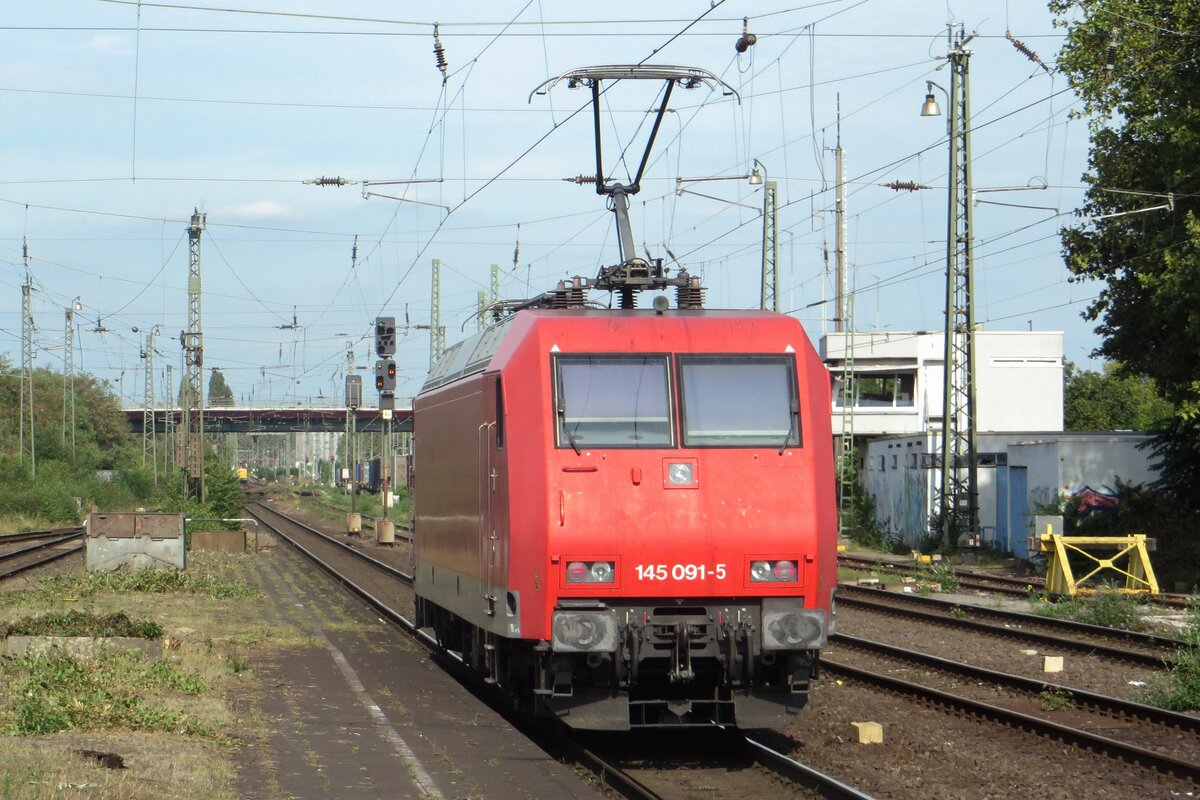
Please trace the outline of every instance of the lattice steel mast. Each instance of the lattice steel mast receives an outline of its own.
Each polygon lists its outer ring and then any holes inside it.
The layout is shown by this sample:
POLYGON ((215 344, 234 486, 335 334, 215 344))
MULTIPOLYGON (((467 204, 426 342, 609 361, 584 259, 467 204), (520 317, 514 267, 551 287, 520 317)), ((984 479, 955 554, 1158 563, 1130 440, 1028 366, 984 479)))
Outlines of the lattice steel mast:
POLYGON ((440 259, 432 259, 431 297, 430 350, 429 366, 431 370, 441 357, 445 349, 445 341, 446 333, 441 321, 441 264, 440 259))
POLYGON ((193 212, 189 228, 188 329, 180 336, 184 351, 186 372, 184 395, 181 399, 183 408, 185 485, 187 494, 202 503, 205 499, 203 418, 204 406, 202 329, 201 324, 201 236, 206 224, 206 214, 199 214, 198 209, 193 212))
POLYGON ((763 183, 764 192, 763 201, 762 263, 761 272, 760 308, 764 310, 772 310, 777 312, 781 309, 777 289, 777 262, 778 242, 777 219, 777 181, 768 180, 763 183))
POLYGON ((965 35, 960 27, 949 31, 950 46, 947 58, 951 76, 949 96, 949 177, 945 346, 945 366, 941 460, 941 479, 938 505, 943 546, 954 547, 960 534, 978 534, 978 479, 975 436, 976 430, 975 405, 973 267, 972 190, 970 144, 969 59, 971 53, 965 46, 974 35, 965 35))
POLYGON ((22 464, 28 463, 32 474, 36 476, 36 461, 34 437, 33 372, 33 361, 34 355, 33 340, 35 327, 32 310, 32 279, 28 268, 29 254, 27 241, 23 241, 23 256, 25 267, 25 282, 22 286, 22 361, 21 386, 20 460, 22 464))
POLYGON ((143 425, 143 468, 149 463, 153 471, 156 486, 158 475, 155 427, 154 361, 153 356, 155 329, 146 332, 145 342, 141 354, 144 364, 143 425))
POLYGON ((73 359, 75 331, 74 316, 75 311, 82 308, 78 296, 65 310, 64 341, 64 384, 63 407, 63 437, 62 442, 65 450, 68 439, 68 430, 71 449, 72 461, 74 461, 76 449, 75 416, 74 366, 73 359))

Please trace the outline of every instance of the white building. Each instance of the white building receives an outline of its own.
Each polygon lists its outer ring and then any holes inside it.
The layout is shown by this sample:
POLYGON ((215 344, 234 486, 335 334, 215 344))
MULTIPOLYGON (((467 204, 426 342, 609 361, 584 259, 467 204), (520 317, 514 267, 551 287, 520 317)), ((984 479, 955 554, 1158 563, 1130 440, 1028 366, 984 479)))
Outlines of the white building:
MULTIPOLYGON (((918 434, 941 430, 944 378, 943 334, 939 332, 854 332, 852 357, 858 392, 853 404, 853 431, 855 438, 895 434, 918 434)), ((976 331, 975 340, 976 429, 980 432, 1035 431, 1059 431, 1063 430, 1062 332, 976 331)), ((831 332, 820 340, 820 354, 833 375, 833 433, 839 435, 842 423, 841 373, 852 334, 831 332)))
MULTIPOLYGON (((1151 454, 1138 446, 1152 437, 1135 433, 1070 433, 1054 432, 981 433, 977 437, 978 492, 981 542, 1020 558, 1027 557, 1027 539, 1032 533, 1032 518, 1062 497, 1090 491, 1091 496, 1115 497, 1118 481, 1129 484, 1145 484, 1157 477, 1149 464, 1151 454)), ((940 474, 934 467, 940 446, 940 434, 928 433, 911 436, 892 436, 872 439, 862 446, 862 478, 865 491, 874 498, 877 521, 882 529, 912 546, 925 537, 940 474)))

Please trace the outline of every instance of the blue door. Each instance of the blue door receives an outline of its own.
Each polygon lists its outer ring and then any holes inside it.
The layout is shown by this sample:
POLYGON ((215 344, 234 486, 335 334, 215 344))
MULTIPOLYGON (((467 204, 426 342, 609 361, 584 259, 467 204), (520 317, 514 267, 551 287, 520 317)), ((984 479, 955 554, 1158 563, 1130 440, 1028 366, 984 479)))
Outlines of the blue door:
POLYGON ((1008 476, 1008 547, 1015 558, 1024 559, 1029 558, 1028 547, 1029 519, 1028 512, 1028 483, 1027 468, 1023 466, 1011 466, 1007 468, 1008 476))

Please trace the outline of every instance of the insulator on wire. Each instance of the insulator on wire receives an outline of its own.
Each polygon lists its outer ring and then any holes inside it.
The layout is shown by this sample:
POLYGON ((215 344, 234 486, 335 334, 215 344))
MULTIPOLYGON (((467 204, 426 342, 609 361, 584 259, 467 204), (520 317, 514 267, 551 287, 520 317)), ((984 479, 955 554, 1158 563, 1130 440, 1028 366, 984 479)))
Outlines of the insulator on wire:
POLYGON ((1104 70, 1110 73, 1114 70, 1119 36, 1121 31, 1121 27, 1115 26, 1112 31, 1109 43, 1106 48, 1104 70))
POLYGON ((343 186, 348 185, 351 181, 341 177, 327 177, 323 176, 318 178, 304 181, 305 184, 320 186, 343 186))
POLYGON ((929 186, 912 181, 901 181, 897 180, 884 184, 879 185, 898 191, 906 191, 913 192, 919 190, 932 188, 929 186))
POLYGON ((440 40, 438 23, 435 23, 433 31, 434 43, 433 52, 435 56, 437 66, 443 77, 443 84, 448 80, 448 65, 446 60, 444 47, 440 40))
POLYGON ((739 53, 744 53, 752 46, 756 44, 757 39, 756 35, 748 31, 748 17, 743 17, 743 31, 742 35, 735 43, 735 50, 739 53))
POLYGON ((520 224, 518 222, 517 229, 516 241, 515 243, 513 257, 513 265, 514 269, 518 265, 520 252, 519 235, 520 224))
POLYGON ((572 182, 580 185, 597 183, 597 178, 593 175, 579 175, 574 177, 561 179, 565 182, 572 182))
POLYGON ((1007 29, 1005 36, 1019 52, 1025 55, 1028 59, 1036 64, 1040 67, 1048 74, 1052 72, 1051 68, 1041 60, 1041 58, 1031 49, 1021 41, 1015 38, 1007 29))

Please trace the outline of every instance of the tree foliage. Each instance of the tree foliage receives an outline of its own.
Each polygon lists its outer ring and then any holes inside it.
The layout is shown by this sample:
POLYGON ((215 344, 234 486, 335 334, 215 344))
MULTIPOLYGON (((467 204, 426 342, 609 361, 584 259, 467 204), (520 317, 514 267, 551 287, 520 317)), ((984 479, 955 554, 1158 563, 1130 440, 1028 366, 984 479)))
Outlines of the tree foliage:
POLYGON ((1103 431, 1122 430, 1149 431, 1173 415, 1174 409, 1171 403, 1160 397, 1153 380, 1144 376, 1124 375, 1118 366, 1110 362, 1105 364, 1102 372, 1079 370, 1072 363, 1066 362, 1064 372, 1064 422, 1067 431, 1103 431))
POLYGON ((1091 141, 1084 221, 1064 230, 1062 240, 1068 267, 1078 276, 1106 283, 1087 311, 1104 340, 1098 352, 1135 373, 1151 376, 1169 398, 1193 403, 1200 398, 1200 258, 1200 103, 1200 36, 1200 4, 1175 0, 1053 0, 1049 7, 1061 17, 1068 34, 1058 62, 1090 113, 1091 141))
POLYGON ((1162 394, 1177 406, 1176 418, 1161 427, 1154 449, 1162 468, 1160 485, 1200 509, 1200 487, 1176 480, 1186 466, 1200 461, 1200 242, 1200 35, 1200 3, 1171 0, 1051 0, 1050 7, 1068 33, 1057 63, 1083 101, 1092 134, 1088 171, 1083 178, 1088 187, 1081 221, 1062 232, 1063 254, 1076 278, 1104 283, 1086 314, 1103 338, 1097 353, 1122 364, 1123 372, 1152 378, 1162 394))
POLYGON ((210 405, 220 407, 226 407, 234 405, 235 399, 232 390, 227 383, 222 372, 218 369, 214 369, 211 374, 208 389, 208 401, 210 405))

